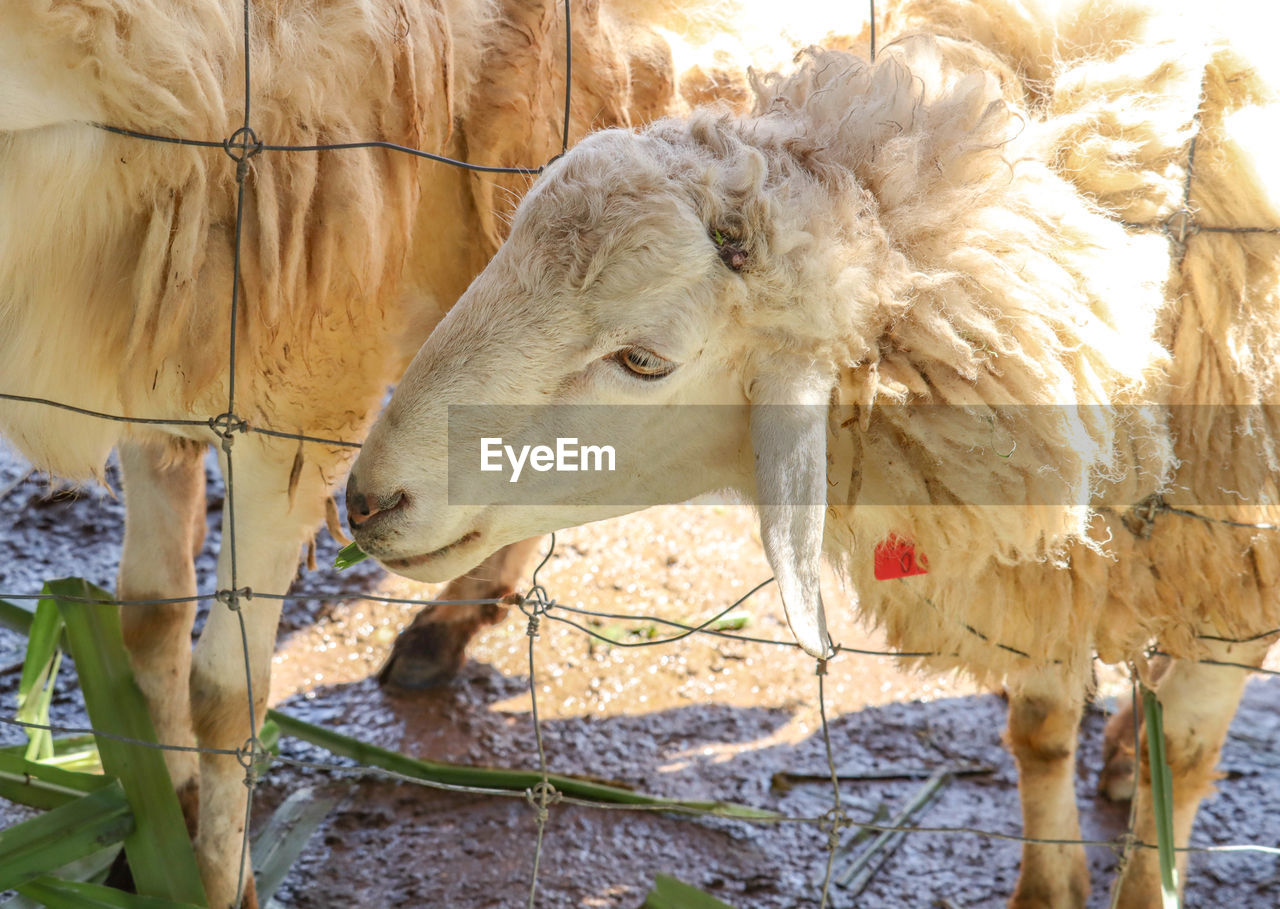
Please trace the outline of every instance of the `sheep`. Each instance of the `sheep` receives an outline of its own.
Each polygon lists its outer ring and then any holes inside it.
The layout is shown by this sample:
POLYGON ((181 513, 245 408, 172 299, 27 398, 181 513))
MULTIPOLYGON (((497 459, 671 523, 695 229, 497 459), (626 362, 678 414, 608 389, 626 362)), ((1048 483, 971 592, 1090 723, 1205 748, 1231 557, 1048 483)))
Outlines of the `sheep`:
MULTIPOLYGON (((118 447, 127 514, 117 595, 128 602, 196 596, 192 556, 204 539, 204 451, 217 442, 236 531, 219 553, 218 585, 241 609, 214 608, 192 655, 193 602, 122 608, 125 637, 161 743, 238 750, 251 739, 248 684, 257 720, 263 717, 276 623, 304 547, 321 524, 353 449, 252 432, 265 429, 355 443, 362 436, 407 357, 484 264, 505 231, 503 219, 526 178, 473 174, 385 149, 247 156, 233 403, 229 367, 237 170, 220 149, 140 140, 98 127, 204 140, 229 138, 245 121, 241 0, 180 5, 152 0, 109 0, 48 4, 3 0, 0 9, 0 251, 0 432, 36 467, 72 480, 101 483, 108 453, 118 447), (117 422, 21 399, 47 399, 102 414, 189 421, 184 426, 117 422), (241 618, 249 653, 241 657, 241 618)), ((560 0, 448 0, 383 4, 339 0, 250 7, 251 125, 261 141, 281 146, 379 140, 492 165, 536 165, 562 150, 564 23, 560 0)), ((671 55, 656 28, 670 9, 574 2, 574 89, 568 134, 644 121, 680 104, 671 55)), ((210 905, 256 905, 251 876, 242 865, 244 771, 230 755, 165 751, 166 763, 194 835, 197 858, 210 905)), ((481 565, 497 589, 513 585, 528 543, 481 565)))
MULTIPOLYGON (((866 28, 854 39, 845 34, 848 11, 832 8, 822 0, 805 0, 789 9, 790 25, 780 27, 769 0, 718 0, 707 4, 673 4, 647 16, 666 23, 656 30, 620 22, 610 37, 626 47, 630 62, 631 120, 646 121, 665 112, 687 112, 691 106, 711 104, 745 114, 751 107, 747 67, 767 68, 792 59, 805 42, 818 37, 844 48, 865 48, 866 28)), ((507 49, 489 54, 481 68, 489 88, 469 103, 468 143, 486 150, 486 162, 513 167, 528 162, 529 131, 540 131, 536 144, 546 158, 554 151, 558 119, 512 119, 502 105, 521 104, 530 87, 530 72, 558 72, 558 44, 543 44, 536 54, 514 55, 507 49)), ((436 686, 454 677, 464 664, 466 644, 482 629, 502 621, 509 611, 505 605, 441 604, 421 611, 397 638, 379 673, 380 683, 404 692, 436 686)), ((539 544, 532 538, 502 551, 450 585, 441 597, 448 600, 498 599, 512 593, 539 544)), ((481 265, 500 244, 516 200, 528 185, 524 176, 492 175, 472 183, 483 239, 481 265)), ((505 23, 518 47, 521 34, 536 33, 548 25, 540 6, 534 4, 505 23)), ((543 109, 554 108, 559 95, 552 78, 533 79, 543 109)), ((590 96, 592 108, 612 103, 605 86, 598 86, 590 96)), ((357 521, 364 516, 365 503, 356 498, 346 503, 357 521)), ((578 104, 587 93, 577 92, 578 104)))
MULTIPOLYGON (((1246 674, 1197 659, 1257 667, 1279 622, 1277 536, 1218 521, 1275 522, 1275 402, 1280 349, 1280 185, 1259 138, 1277 114, 1275 87, 1230 42, 1139 3, 1087 1, 1059 11, 1013 0, 920 0, 888 12, 895 39, 871 65, 847 54, 818 50, 792 75, 759 78, 757 110, 748 118, 701 112, 639 129, 596 132, 548 169, 518 207, 508 240, 417 354, 354 464, 347 491, 377 505, 355 532, 359 545, 395 572, 425 581, 444 578, 509 540, 718 489, 735 490, 758 507, 761 535, 797 643, 817 659, 833 656, 817 579, 822 554, 844 572, 861 614, 931 669, 960 668, 1009 692, 1008 742, 1019 767, 1026 843, 1011 906, 1084 906, 1089 885, 1073 794, 1076 737, 1094 656, 1138 667, 1152 638, 1172 658, 1154 685, 1164 706, 1177 845, 1185 846, 1246 674), (473 443, 480 438, 536 438, 546 433, 618 441, 619 469, 544 482, 524 494, 479 476, 473 443), (876 579, 877 554, 913 550, 928 567, 889 583, 876 579), (1175 229, 1188 197, 1199 224, 1270 229, 1189 236, 1175 229), (1206 519, 1169 514, 1161 500, 1206 519)), ((1156 906, 1160 883, 1155 850, 1137 849, 1119 876, 1118 906, 1156 906)), ((1137 837, 1155 843, 1148 774, 1139 777, 1137 837)))

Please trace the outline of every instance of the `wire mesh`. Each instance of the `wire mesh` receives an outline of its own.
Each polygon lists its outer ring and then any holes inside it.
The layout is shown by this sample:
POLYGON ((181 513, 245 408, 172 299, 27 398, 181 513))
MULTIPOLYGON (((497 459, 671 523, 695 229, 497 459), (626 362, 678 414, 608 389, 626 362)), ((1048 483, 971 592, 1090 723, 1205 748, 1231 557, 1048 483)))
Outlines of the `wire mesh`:
MULTIPOLYGON (((540 782, 522 793, 426 780, 387 769, 273 756, 272 763, 345 775, 380 778, 438 790, 526 800, 536 819, 527 905, 535 907, 547 823, 553 806, 574 805, 614 812, 659 812, 694 817, 729 817, 757 824, 800 824, 814 826, 825 838, 825 864, 816 898, 824 908, 831 902, 834 865, 844 829, 855 828, 881 833, 965 835, 1030 844, 1106 847, 1123 858, 1134 849, 1157 849, 1156 844, 1138 841, 1132 815, 1127 833, 1115 839, 1047 839, 979 827, 879 823, 874 816, 855 820, 844 807, 828 718, 826 684, 828 660, 819 660, 815 672, 821 736, 831 783, 831 808, 822 814, 749 818, 723 809, 601 803, 560 793, 551 782, 538 711, 536 645, 543 619, 557 622, 616 647, 662 647, 698 635, 799 650, 795 642, 738 634, 712 627, 773 581, 765 580, 695 626, 660 617, 594 611, 557 602, 540 583, 539 574, 555 551, 555 536, 532 577, 530 590, 517 601, 527 620, 528 689, 540 782), (673 629, 673 634, 653 640, 620 641, 602 636, 582 622, 568 617, 647 622, 673 629)), ((322 590, 301 590, 278 595, 240 587, 236 540, 235 441, 239 435, 254 434, 344 448, 360 448, 359 441, 292 432, 251 424, 236 411, 238 313, 241 303, 240 261, 244 230, 245 183, 253 158, 262 154, 332 153, 360 149, 384 149, 475 172, 537 176, 552 162, 513 167, 478 165, 437 153, 379 140, 310 145, 278 145, 260 139, 252 127, 252 0, 242 0, 243 123, 229 138, 218 140, 166 135, 95 123, 96 128, 131 139, 223 150, 235 167, 236 203, 233 274, 229 318, 227 411, 204 419, 112 414, 46 398, 0 392, 0 400, 59 409, 102 420, 173 428, 207 427, 219 438, 225 466, 226 501, 224 528, 229 567, 230 587, 186 597, 112 600, 110 605, 162 605, 212 601, 233 613, 238 624, 247 696, 246 710, 251 730, 259 728, 243 603, 254 599, 347 601, 366 600, 423 607, 441 605, 496 605, 509 599, 439 600, 322 590)), ((255 769, 267 755, 256 735, 235 749, 150 742, 82 727, 34 723, 3 717, 0 725, 69 735, 92 734, 147 748, 234 757, 245 767, 246 800, 236 904, 245 892, 250 820, 258 777, 255 769)), ((1158 223, 1125 225, 1132 230, 1164 232, 1180 260, 1192 238, 1201 233, 1280 233, 1280 227, 1200 224, 1192 201, 1196 143, 1194 135, 1189 144, 1182 208, 1158 223)), ((1243 522, 1201 514, 1154 498, 1136 506, 1149 522, 1162 514, 1256 531, 1276 531, 1280 525, 1243 522)), ((570 137, 573 49, 570 1, 564 0, 565 88, 561 151, 551 161, 568 151, 570 137)), ((1280 857, 1280 848, 1254 843, 1180 847, 1183 853, 1256 853, 1280 857)), ((844 654, 914 660, 956 654, 837 648, 837 657, 844 654)), ((967 623, 963 630, 993 647, 1034 661, 1034 655, 996 640, 967 623)), ((1201 634, 1205 641, 1247 643, 1280 636, 1280 627, 1238 638, 1201 634)), ((1205 664, 1280 675, 1249 664, 1203 658, 1205 664)), ((877 19, 874 0, 869 0, 870 54, 875 60, 877 19)), ((42 593, 15 592, 0 595, 8 600, 39 600, 42 593)), ((61 597, 78 602, 101 602, 87 598, 61 597)))

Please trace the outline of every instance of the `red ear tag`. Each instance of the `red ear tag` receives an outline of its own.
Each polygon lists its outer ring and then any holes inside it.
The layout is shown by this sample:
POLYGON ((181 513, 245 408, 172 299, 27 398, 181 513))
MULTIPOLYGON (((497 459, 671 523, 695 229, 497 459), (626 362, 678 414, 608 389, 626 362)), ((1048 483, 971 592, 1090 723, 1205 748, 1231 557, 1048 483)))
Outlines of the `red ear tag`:
POLYGON ((876 546, 874 553, 874 577, 878 580, 894 579, 928 573, 927 558, 916 554, 913 544, 895 535, 892 535, 876 546))

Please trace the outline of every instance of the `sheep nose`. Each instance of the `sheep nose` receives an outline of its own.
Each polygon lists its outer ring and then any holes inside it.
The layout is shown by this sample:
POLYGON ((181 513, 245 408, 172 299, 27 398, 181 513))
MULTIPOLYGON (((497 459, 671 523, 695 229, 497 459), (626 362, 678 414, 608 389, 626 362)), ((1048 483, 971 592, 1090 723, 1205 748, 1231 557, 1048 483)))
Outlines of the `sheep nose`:
POLYGON ((401 489, 381 499, 368 496, 357 488, 354 475, 349 479, 346 495, 346 500, 349 522, 353 529, 362 525, 376 515, 389 513, 405 504, 405 494, 401 489))

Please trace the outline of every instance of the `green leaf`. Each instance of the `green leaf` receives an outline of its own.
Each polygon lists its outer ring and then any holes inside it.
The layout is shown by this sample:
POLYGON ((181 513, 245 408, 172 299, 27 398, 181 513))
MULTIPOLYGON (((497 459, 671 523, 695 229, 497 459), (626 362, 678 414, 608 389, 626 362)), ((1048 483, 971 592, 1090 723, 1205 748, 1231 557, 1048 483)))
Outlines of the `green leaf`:
POLYGON ((84 774, 101 775, 103 770, 95 739, 91 735, 87 743, 77 748, 63 748, 57 739, 53 740, 54 754, 39 761, 42 765, 60 768, 84 774))
POLYGON ((353 542, 341 549, 335 558, 334 567, 338 570, 344 570, 362 561, 367 558, 367 554, 363 552, 357 543, 353 542))
POLYGON ((7 629, 23 635, 28 634, 34 615, 33 610, 23 605, 0 600, 0 626, 7 629))
POLYGON ((1173 819, 1172 776, 1168 765, 1162 719, 1162 706, 1154 692, 1143 686, 1142 691, 1151 782, 1152 805, 1157 831, 1157 844, 1161 876, 1161 909, 1178 909, 1178 889, 1173 819))
MULTIPOLYGON (((335 754, 351 758, 362 764, 441 784, 485 788, 497 791, 524 791, 542 782, 543 776, 539 771, 479 767, 421 760, 372 745, 300 720, 275 710, 268 710, 267 717, 278 724, 281 734, 301 739, 324 748, 335 754)), ((548 774, 547 779, 563 795, 601 802, 648 805, 677 812, 761 820, 777 818, 776 812, 726 802, 692 801, 656 797, 618 786, 568 775, 548 774)))
POLYGON ((640 909, 734 909, 730 905, 669 875, 657 874, 655 878, 655 885, 640 909))
MULTIPOLYGON (((28 644, 17 696, 18 709, 15 716, 21 722, 42 725, 49 725, 49 711, 62 654, 60 647, 64 623, 55 603, 48 599, 40 599, 28 631, 28 644)), ((30 728, 26 730, 29 743, 25 756, 31 760, 38 760, 53 756, 52 734, 49 730, 30 728)))
POLYGON ((50 725, 50 710, 56 679, 62 660, 62 650, 57 650, 52 659, 34 679, 35 691, 19 692, 18 699, 19 708, 15 715, 17 720, 35 725, 24 730, 28 738, 28 745, 24 756, 31 760, 44 760, 53 758, 53 737, 50 729, 36 727, 50 725))
MULTIPOLYGON (((90 734, 58 737, 51 738, 53 755, 41 760, 41 765, 54 766, 89 774, 101 774, 102 770, 94 736, 90 734)), ((0 746, 0 754, 24 756, 27 746, 22 745, 0 746)))
MULTIPOLYGON (((66 881, 88 881, 99 883, 107 876, 114 861, 123 847, 119 844, 113 844, 103 849, 71 862, 52 871, 48 876, 66 881)), ((25 895, 19 894, 1 904, 4 909, 38 909, 45 904, 25 895)), ((33 879, 39 882, 44 877, 33 879)))
POLYGON ((49 909, 200 909, 195 904, 179 902, 167 899, 128 893, 98 884, 62 880, 52 877, 40 877, 18 888, 20 893, 37 900, 49 909))
POLYGON ((59 649, 61 633, 65 624, 54 601, 43 597, 38 603, 28 630, 28 643, 19 690, 19 704, 30 696, 31 691, 40 686, 42 678, 48 674, 48 669, 59 649))
MULTIPOLYGON (((96 738, 90 733, 84 734, 74 734, 53 738, 55 756, 60 756, 76 754, 89 750, 96 752, 96 738)), ((18 745, 0 747, 0 754, 4 754, 20 752, 26 746, 18 745)))
MULTIPOLYGON (((137 823, 134 831, 124 842, 135 884, 140 894, 196 904, 206 902, 191 843, 161 750, 98 735, 98 747, 105 772, 120 779, 137 823)), ((97 732, 155 743, 156 736, 144 699, 134 680, 124 645, 118 611, 109 593, 79 578, 53 581, 45 585, 45 592, 54 598, 66 623, 66 634, 80 679, 91 724, 97 732)))
POLYGON ((120 841, 134 829, 129 803, 118 781, 111 781, 100 789, 29 820, 0 831, 0 890, 9 889, 120 841))
POLYGON ((109 785, 113 779, 98 774, 79 772, 48 764, 28 761, 23 755, 24 746, 19 745, 0 751, 0 796, 17 803, 43 809, 56 808, 109 785))
POLYGON ((265 905, 270 901, 290 868, 304 849, 307 842, 337 801, 336 797, 316 799, 312 788, 305 788, 292 793, 276 811, 268 823, 255 839, 251 847, 252 866, 256 872, 257 897, 260 905, 265 905))
POLYGON ((252 771, 256 778, 260 778, 266 775, 274 759, 279 753, 279 738, 280 734, 278 726, 269 719, 263 721, 258 734, 258 742, 262 745, 262 750, 253 763, 252 771))
POLYGON ((278 754, 280 731, 278 725, 270 719, 266 719, 262 724, 258 734, 258 740, 263 749, 273 754, 278 754))
POLYGON ((707 626, 710 631, 723 631, 742 630, 750 624, 752 616, 750 612, 745 610, 736 610, 722 616, 707 626))

